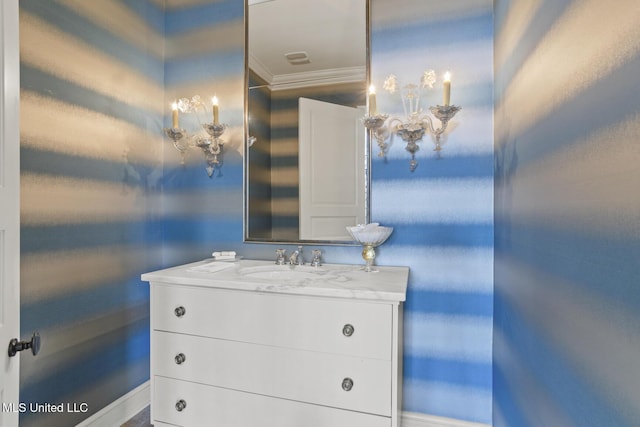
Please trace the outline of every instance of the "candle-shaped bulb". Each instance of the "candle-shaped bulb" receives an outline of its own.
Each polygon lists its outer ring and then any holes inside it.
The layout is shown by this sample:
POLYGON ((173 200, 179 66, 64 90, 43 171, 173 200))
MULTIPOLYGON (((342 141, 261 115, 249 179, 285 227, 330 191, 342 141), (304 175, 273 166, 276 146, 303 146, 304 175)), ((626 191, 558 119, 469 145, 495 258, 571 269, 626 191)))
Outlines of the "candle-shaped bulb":
POLYGON ((451 74, 448 70, 444 75, 443 90, 443 100, 444 106, 448 106, 450 104, 451 82, 451 74))
POLYGON ((374 85, 370 85, 369 89, 368 102, 368 112, 369 116, 373 116, 377 115, 377 107, 376 96, 375 87, 374 85))
POLYGON ((171 104, 172 112, 172 127, 175 129, 179 128, 179 117, 178 106, 176 102, 175 102, 171 104))
POLYGON ((219 123, 219 102, 217 96, 214 96, 212 99, 213 119, 213 123, 216 125, 220 124, 219 123))

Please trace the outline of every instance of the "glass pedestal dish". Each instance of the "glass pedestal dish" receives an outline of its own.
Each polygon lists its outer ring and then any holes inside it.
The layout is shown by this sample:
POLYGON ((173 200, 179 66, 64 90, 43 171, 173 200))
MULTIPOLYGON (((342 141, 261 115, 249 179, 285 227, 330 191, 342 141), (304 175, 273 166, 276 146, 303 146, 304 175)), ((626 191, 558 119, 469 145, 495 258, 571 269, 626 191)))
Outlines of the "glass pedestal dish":
POLYGON ((380 226, 376 223, 372 224, 360 225, 353 227, 346 227, 347 231, 356 242, 363 246, 362 257, 365 261, 365 267, 363 268, 365 272, 374 272, 379 271, 374 268, 374 260, 376 256, 375 248, 384 243, 391 234, 394 228, 380 226))

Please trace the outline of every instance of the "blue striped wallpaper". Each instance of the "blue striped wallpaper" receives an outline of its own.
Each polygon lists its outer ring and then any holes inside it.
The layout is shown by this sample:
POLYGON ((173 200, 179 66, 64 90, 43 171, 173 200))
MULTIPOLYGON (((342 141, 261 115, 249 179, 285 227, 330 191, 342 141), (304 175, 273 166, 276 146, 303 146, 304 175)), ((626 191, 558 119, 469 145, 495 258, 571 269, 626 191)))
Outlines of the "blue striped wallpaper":
POLYGON ((494 361, 494 423, 495 427, 578 426, 640 426, 640 327, 639 256, 640 171, 638 167, 640 128, 640 9, 634 0, 607 3, 577 0, 525 2, 502 0, 496 2, 495 82, 496 174, 494 361))
POLYGON ((251 71, 249 75, 249 91, 247 99, 249 112, 247 130, 249 135, 257 141, 248 149, 246 165, 248 169, 247 175, 254 178, 247 181, 247 190, 250 200, 246 208, 249 218, 246 224, 248 228, 247 235, 252 238, 263 240, 272 240, 273 209, 272 204, 271 149, 272 145, 271 136, 271 95, 267 82, 251 71))
MULTIPOLYGON (((164 238, 162 248, 164 265, 173 265, 208 257, 213 250, 242 250, 243 228, 243 168, 244 38, 244 13, 243 0, 224 0, 167 9, 165 14, 167 51, 165 70, 165 103, 168 107, 173 99, 199 95, 205 100, 217 95, 220 103, 220 121, 229 125, 221 139, 225 142, 223 167, 210 179, 206 176, 203 154, 194 150, 187 156, 186 165, 179 165, 179 153, 172 149, 164 152, 163 198, 162 196, 164 238)), ((167 113, 164 124, 170 124, 170 117, 167 113)))
MULTIPOLYGON (((250 258, 273 259, 275 245, 243 244, 243 109, 244 55, 243 2, 239 0, 213 1, 207 4, 159 9, 154 1, 113 0, 96 7, 84 2, 22 0, 21 5, 22 79, 22 242, 22 310, 23 336, 38 328, 45 339, 42 356, 22 363, 22 400, 90 401, 90 414, 47 416, 47 425, 74 425, 148 378, 148 290, 138 279, 140 272, 208 257, 212 250, 233 249, 250 258), (220 120, 226 124, 224 167, 210 179, 206 176, 203 157, 194 150, 180 165, 180 156, 162 136, 161 129, 170 123, 169 104, 176 98, 197 95, 220 98, 220 120), (122 352, 113 355, 116 342, 122 352)), ((405 321, 404 376, 404 410, 491 424, 492 415, 493 253, 493 24, 492 1, 476 0, 457 3, 416 0, 372 0, 372 80, 379 87, 390 72, 406 82, 417 82, 425 68, 435 68, 440 78, 446 69, 453 73, 452 102, 464 107, 453 122, 440 160, 436 159, 428 136, 418 154, 419 168, 411 174, 405 149, 395 140, 385 160, 374 156, 372 168, 372 219, 396 228, 389 241, 378 250, 378 264, 411 266, 405 321)), ((325 262, 362 263, 359 248, 352 246, 322 246, 325 262)), ((391 114, 402 113, 400 100, 379 90, 378 109, 391 114)), ((42 425, 42 416, 24 414, 23 425, 42 425)), ((441 91, 434 88, 424 103, 441 103, 441 91)))
MULTIPOLYGON (((453 72, 452 103, 464 106, 454 121, 439 161, 427 136, 418 155, 418 170, 408 172, 408 154, 396 139, 385 159, 373 156, 372 219, 395 228, 394 234, 378 251, 377 263, 412 267, 405 313, 404 410, 510 427, 637 425, 640 419, 638 394, 640 350, 638 280, 638 137, 640 133, 640 54, 640 11, 634 2, 470 0, 457 2, 372 0, 372 80, 380 89, 387 74, 396 74, 402 82, 416 82, 427 68, 453 72)), ((20 0, 21 51, 22 336, 39 329, 45 342, 38 358, 22 358, 21 401, 89 403, 89 414, 22 414, 21 425, 69 426, 97 411, 148 378, 148 288, 138 280, 140 272, 206 257, 214 249, 235 249, 247 257, 272 259, 275 245, 242 244, 243 72, 243 1, 231 0, 163 9, 153 0, 116 0, 100 3, 41 0, 20 0), (160 133, 170 119, 168 107, 173 99, 197 94, 221 99, 221 120, 230 125, 225 134, 225 161, 220 173, 209 180, 201 154, 188 154, 185 165, 160 133)), ((323 246, 325 262, 361 263, 358 247, 323 246)), ((378 109, 390 114, 402 113, 400 99, 379 89, 378 109)), ((440 103, 439 83, 424 102, 440 103)))
POLYGON ((404 383, 404 410, 490 424, 492 416, 493 207, 492 60, 493 35, 492 1, 478 1, 449 5, 433 1, 403 1, 401 5, 382 0, 372 0, 372 81, 378 89, 378 109, 393 116, 404 113, 400 97, 382 90, 382 83, 389 74, 395 74, 402 85, 410 83, 418 84, 424 70, 435 69, 438 81, 420 102, 423 107, 442 103, 442 75, 449 69, 452 74, 451 102, 464 107, 453 120, 441 158, 437 159, 430 136, 426 135, 416 156, 419 164, 413 173, 409 171, 409 156, 399 138, 394 139, 386 159, 379 158, 375 147, 372 168, 372 220, 394 227, 394 233, 380 249, 377 261, 385 264, 410 266, 411 272, 405 312, 404 383))
POLYGON ((21 413, 20 426, 70 426, 81 421, 149 379, 149 291, 139 279, 140 271, 161 267, 162 224, 160 211, 162 164, 161 135, 164 111, 164 85, 163 30, 156 19, 164 13, 151 2, 139 1, 133 10, 124 2, 102 2, 99 10, 81 2, 22 0, 20 6, 21 78, 21 333, 24 338, 38 330, 43 338, 42 349, 38 356, 21 358, 20 401, 41 403, 86 402, 88 413, 21 413))

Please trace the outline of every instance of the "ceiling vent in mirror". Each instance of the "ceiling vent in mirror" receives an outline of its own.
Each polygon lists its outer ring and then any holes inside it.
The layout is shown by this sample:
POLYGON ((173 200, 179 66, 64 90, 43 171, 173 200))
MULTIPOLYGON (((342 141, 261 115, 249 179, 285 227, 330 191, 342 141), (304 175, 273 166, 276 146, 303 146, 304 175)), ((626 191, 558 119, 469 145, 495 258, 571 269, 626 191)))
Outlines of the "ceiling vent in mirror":
POLYGON ((299 51, 297 52, 291 52, 287 53, 284 55, 290 64, 295 65, 307 64, 311 62, 307 53, 307 52, 303 51, 299 51))

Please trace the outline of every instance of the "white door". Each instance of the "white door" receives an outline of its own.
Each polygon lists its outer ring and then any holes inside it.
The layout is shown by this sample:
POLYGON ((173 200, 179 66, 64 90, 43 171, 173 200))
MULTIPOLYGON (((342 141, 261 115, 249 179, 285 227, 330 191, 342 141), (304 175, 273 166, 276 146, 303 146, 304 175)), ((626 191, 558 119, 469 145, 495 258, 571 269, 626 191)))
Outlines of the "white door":
POLYGON ((344 227, 365 223, 366 208, 365 203, 365 151, 366 145, 363 125, 361 121, 363 110, 304 98, 299 98, 299 159, 300 237, 304 240, 352 240, 344 227))
POLYGON ((0 71, 1 75, 0 84, 0 249, 0 351, 2 351, 2 368, 0 368, 0 427, 12 427, 18 425, 19 373, 19 357, 9 357, 7 350, 11 339, 18 337, 19 331, 19 175, 19 98, 20 91, 19 70, 18 13, 18 0, 1 0, 0 5, 0 71))

